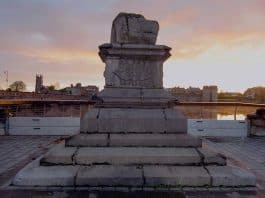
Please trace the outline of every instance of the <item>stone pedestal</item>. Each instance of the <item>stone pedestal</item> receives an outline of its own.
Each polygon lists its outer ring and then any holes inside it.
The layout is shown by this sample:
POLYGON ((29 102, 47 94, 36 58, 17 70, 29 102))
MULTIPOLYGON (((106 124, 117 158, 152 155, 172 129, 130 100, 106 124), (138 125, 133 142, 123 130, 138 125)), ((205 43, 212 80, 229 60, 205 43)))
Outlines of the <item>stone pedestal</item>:
POLYGON ((14 186, 58 186, 87 187, 98 187, 102 189, 112 187, 123 187, 145 189, 145 187, 174 189, 178 186, 190 186, 194 187, 213 186, 255 186, 255 176, 243 170, 226 166, 226 158, 218 153, 207 151, 201 148, 202 143, 201 139, 187 135, 187 120, 184 115, 172 107, 177 100, 163 89, 163 63, 170 55, 168 46, 155 45, 158 29, 158 22, 146 20, 142 15, 120 13, 114 20, 112 30, 111 43, 101 45, 99 54, 102 60, 106 65, 104 74, 105 80, 105 88, 97 95, 98 101, 94 108, 85 113, 81 120, 81 133, 66 140, 65 145, 54 148, 38 160, 27 166, 17 174, 13 181, 14 186))
POLYGON ((187 120, 183 114, 172 107, 177 100, 163 88, 163 63, 170 55, 170 48, 166 46, 160 45, 134 44, 104 44, 99 47, 100 51, 99 54, 102 60, 106 64, 104 73, 105 81, 105 88, 99 94, 100 101, 96 105, 94 110, 88 112, 81 121, 81 132, 89 133, 93 132, 118 133, 124 132, 137 133, 186 133, 187 129, 187 120))

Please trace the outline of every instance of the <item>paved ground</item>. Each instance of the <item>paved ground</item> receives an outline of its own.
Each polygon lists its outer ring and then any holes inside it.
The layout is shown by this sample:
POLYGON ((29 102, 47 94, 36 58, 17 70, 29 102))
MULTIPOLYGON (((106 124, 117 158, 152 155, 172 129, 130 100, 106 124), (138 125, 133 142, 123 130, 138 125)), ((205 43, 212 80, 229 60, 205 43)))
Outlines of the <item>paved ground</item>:
POLYGON ((261 189, 265 189, 265 137, 254 137, 250 138, 243 139, 236 139, 224 140, 220 139, 206 140, 204 141, 203 146, 207 148, 223 154, 228 158, 228 162, 235 165, 239 166, 252 172, 256 175, 258 187, 261 189))
POLYGON ((0 136, 0 186, 2 185, 15 175, 16 172, 22 168, 28 163, 47 151, 55 143, 55 140, 59 140, 61 136, 0 136))
MULTIPOLYGON (((201 191, 187 190, 173 193, 163 192, 121 192, 91 192, 83 191, 53 192, 45 190, 41 191, 23 190, 0 190, 0 198, 9 197, 48 197, 78 197, 101 198, 135 198, 149 197, 156 198, 196 198, 240 198, 265 198, 265 142, 265 138, 247 138, 246 140, 232 139, 225 140, 219 139, 204 140, 203 146, 209 149, 215 150, 224 154, 227 156, 230 164, 234 164, 250 170, 258 177, 258 190, 241 191, 236 189, 230 189, 224 190, 216 189, 210 191, 206 189, 201 191)), ((28 163, 47 151, 47 149, 60 141, 60 136, 0 136, 0 186, 4 185, 7 182, 23 167, 28 163)))

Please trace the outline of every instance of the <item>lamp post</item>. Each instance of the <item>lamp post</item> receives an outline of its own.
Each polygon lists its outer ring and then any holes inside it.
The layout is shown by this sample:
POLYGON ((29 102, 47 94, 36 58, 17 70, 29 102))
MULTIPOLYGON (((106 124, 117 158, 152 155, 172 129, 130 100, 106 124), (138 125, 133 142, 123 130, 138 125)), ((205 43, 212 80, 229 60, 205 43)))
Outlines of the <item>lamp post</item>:
POLYGON ((6 80, 6 88, 8 88, 8 79, 9 81, 8 77, 9 78, 8 74, 8 70, 7 70, 3 72, 5 73, 4 74, 6 75, 5 82, 6 80))

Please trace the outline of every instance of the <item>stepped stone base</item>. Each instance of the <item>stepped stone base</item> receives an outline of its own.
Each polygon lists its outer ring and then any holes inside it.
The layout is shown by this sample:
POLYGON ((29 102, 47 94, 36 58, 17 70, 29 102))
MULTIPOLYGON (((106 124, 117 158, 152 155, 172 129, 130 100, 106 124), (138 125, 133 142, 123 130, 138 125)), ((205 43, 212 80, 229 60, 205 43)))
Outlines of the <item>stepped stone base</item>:
POLYGON ((208 166, 204 167, 200 166, 152 166, 148 165, 140 166, 121 166, 105 165, 83 166, 75 166, 46 166, 26 167, 16 175, 13 181, 13 185, 20 186, 101 186, 117 186, 140 187, 158 187, 173 188, 181 186, 203 187, 204 186, 214 187, 219 186, 226 187, 255 186, 255 177, 251 174, 241 169, 227 166, 208 166))
MULTIPOLYGON (((146 147, 142 145, 128 147, 121 145, 113 147, 109 146, 97 147, 94 142, 91 148, 91 142, 88 137, 96 141, 106 140, 111 135, 101 134, 80 134, 67 140, 66 145, 60 145, 53 148, 44 156, 28 165, 17 174, 12 183, 14 186, 25 186, 30 187, 41 186, 90 187, 99 187, 103 186, 110 187, 145 187, 173 189, 186 186, 199 187, 215 187, 219 186, 226 187, 230 187, 255 186, 255 176, 247 171, 234 167, 226 166, 226 158, 220 154, 207 150, 201 149, 201 142, 197 142, 191 147, 156 147, 146 147), (82 147, 70 145, 71 144, 83 145, 82 147)), ((135 134, 110 134, 113 135, 123 135, 131 140, 138 140, 140 137, 135 137, 135 134)), ((157 139, 161 134, 136 134, 154 138, 156 143, 157 139)), ((192 137, 178 134, 166 134, 175 137, 181 137, 188 140, 192 137)))
POLYGON ((84 165, 103 164, 116 165, 136 165, 157 164, 186 165, 209 165, 207 164, 225 165, 226 163, 224 157, 220 155, 213 152, 206 151, 201 148, 199 152, 196 148, 173 148, 141 147, 83 147, 79 148, 75 147, 57 147, 46 154, 41 160, 41 164, 46 165, 57 165, 62 164, 67 165, 71 164, 84 165))
POLYGON ((118 133, 103 133, 97 134, 99 133, 90 134, 82 133, 77 135, 66 140, 66 146, 81 147, 102 147, 106 146, 111 147, 137 147, 141 146, 148 147, 201 147, 202 141, 200 138, 185 134, 164 134, 152 133, 148 134, 122 133, 116 134, 118 133))

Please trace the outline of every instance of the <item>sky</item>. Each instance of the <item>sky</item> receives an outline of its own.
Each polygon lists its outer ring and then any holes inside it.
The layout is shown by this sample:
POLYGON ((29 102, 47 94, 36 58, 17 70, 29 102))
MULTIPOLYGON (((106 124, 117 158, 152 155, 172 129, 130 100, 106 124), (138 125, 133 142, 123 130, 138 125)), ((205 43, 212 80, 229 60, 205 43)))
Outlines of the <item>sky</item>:
POLYGON ((0 0, 0 87, 6 88, 4 71, 8 70, 10 83, 16 80, 23 80, 27 85, 29 91, 33 90, 35 85, 35 75, 39 73, 44 75, 44 85, 59 83, 61 87, 68 86, 72 83, 80 82, 84 85, 94 84, 103 89, 104 83, 103 72, 105 67, 98 55, 98 46, 109 41, 112 21, 119 12, 130 12, 142 14, 148 19, 157 20, 160 26, 157 43, 170 46, 172 56, 164 63, 164 87, 180 86, 185 87, 201 87, 205 85, 217 85, 220 91, 243 91, 249 87, 258 86, 265 86, 265 0, 123 0, 0 0))

